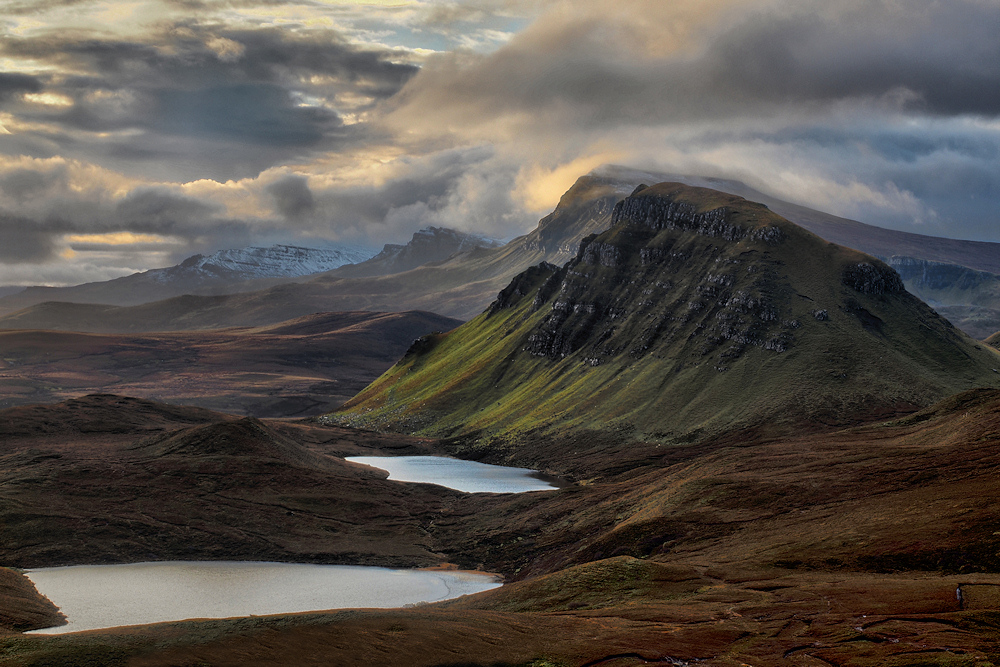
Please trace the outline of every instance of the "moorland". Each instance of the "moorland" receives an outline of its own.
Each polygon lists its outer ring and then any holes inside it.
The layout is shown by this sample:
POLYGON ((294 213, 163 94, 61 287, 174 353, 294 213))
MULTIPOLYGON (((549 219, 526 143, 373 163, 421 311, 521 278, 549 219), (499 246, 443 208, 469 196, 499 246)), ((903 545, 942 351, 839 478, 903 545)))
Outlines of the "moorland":
POLYGON ((573 197, 552 218, 569 224, 571 209, 584 216, 588 230, 567 260, 521 269, 472 320, 450 332, 421 335, 384 374, 340 408, 325 416, 296 420, 247 417, 106 394, 1 410, 0 563, 10 567, 178 559, 243 559, 477 569, 502 574, 504 587, 473 596, 409 609, 336 611, 272 617, 182 622, 46 637, 19 634, 59 618, 13 569, 0 580, 0 664, 263 665, 604 665, 988 665, 1000 662, 1000 523, 995 514, 1000 453, 1000 354, 988 343, 970 338, 906 290, 900 275, 878 259, 824 240, 762 205, 717 191, 665 183, 615 193, 612 206, 578 207, 573 197), (389 481, 383 473, 342 461, 347 454, 441 454, 532 467, 567 481, 562 489, 522 494, 466 494, 430 485, 389 481), (591 230, 598 209, 607 225, 591 230))

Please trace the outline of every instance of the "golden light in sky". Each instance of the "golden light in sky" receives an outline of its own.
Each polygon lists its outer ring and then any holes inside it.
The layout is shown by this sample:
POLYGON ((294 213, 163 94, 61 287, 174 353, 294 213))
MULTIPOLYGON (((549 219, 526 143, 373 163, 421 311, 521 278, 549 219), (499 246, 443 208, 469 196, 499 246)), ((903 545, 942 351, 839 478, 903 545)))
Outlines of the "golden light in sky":
POLYGON ((995 37, 1000 1, 978 0, 890 2, 758 0, 538 0, 284 0, 184 3, 161 0, 80 0, 70 3, 6 2, 0 7, 0 232, 11 239, 0 252, 0 285, 81 282, 253 242, 349 243, 373 247, 404 241, 423 226, 445 226, 506 239, 529 231, 578 176, 608 161, 674 173, 737 179, 775 196, 886 227, 954 237, 1000 241, 1000 42, 995 37), (154 257, 132 254, 126 267, 97 248, 153 245, 169 249, 154 257), (87 248, 70 257, 58 254, 70 242, 87 248))

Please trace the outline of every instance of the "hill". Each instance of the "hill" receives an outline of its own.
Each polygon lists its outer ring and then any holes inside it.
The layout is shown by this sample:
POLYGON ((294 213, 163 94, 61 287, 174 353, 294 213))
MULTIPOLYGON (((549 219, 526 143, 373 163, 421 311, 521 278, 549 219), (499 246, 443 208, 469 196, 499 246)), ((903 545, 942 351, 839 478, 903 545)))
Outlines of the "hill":
POLYGON ((54 405, 26 406, 0 410, 0 524, 3 528, 0 560, 10 566, 25 567, 148 560, 233 559, 428 565, 440 562, 423 537, 427 514, 458 493, 437 487, 410 488, 386 481, 382 472, 344 462, 344 454, 377 453, 382 445, 404 452, 424 453, 427 446, 417 440, 354 433, 302 423, 269 422, 113 395, 92 395, 54 405))
POLYGON ((221 250, 209 255, 195 255, 172 267, 154 269, 110 280, 65 287, 29 287, 0 298, 0 312, 11 312, 49 301, 126 306, 152 302, 187 294, 215 295, 259 290, 275 283, 285 282, 299 277, 328 271, 344 265, 365 261, 373 254, 365 249, 346 246, 330 248, 310 248, 278 244, 267 247, 251 247, 221 250))
POLYGON ((612 228, 583 242, 576 257, 561 268, 543 263, 517 276, 485 313, 449 334, 426 337, 380 379, 348 403, 335 417, 340 423, 446 437, 481 436, 508 436, 528 432, 552 433, 575 429, 620 430, 635 436, 663 440, 689 440, 708 433, 752 427, 781 430, 808 424, 842 425, 917 408, 969 387, 998 384, 1000 356, 971 340, 904 289, 898 274, 877 259, 824 241, 758 204, 713 190, 665 183, 638 190, 614 208, 612 228))
POLYGON ((736 180, 646 171, 615 165, 604 165, 595 172, 634 183, 645 182, 680 182, 690 186, 712 189, 740 196, 748 200, 765 204, 772 211, 828 241, 884 259, 896 256, 992 273, 1000 273, 1000 243, 944 238, 894 230, 845 218, 773 197, 736 180))
MULTIPOLYGON (((833 432, 760 439, 752 433, 695 445, 648 449, 648 460, 618 473, 596 464, 579 483, 557 491, 526 495, 460 494, 427 485, 392 483, 337 458, 362 447, 433 452, 441 443, 300 423, 235 420, 111 396, 96 396, 56 406, 0 411, 0 424, 19 423, 18 436, 3 438, 0 501, 5 538, 0 547, 5 562, 50 564, 144 557, 262 557, 333 562, 418 563, 451 562, 506 573, 507 586, 475 596, 410 609, 346 611, 165 624, 60 637, 20 636, 4 640, 0 664, 350 664, 373 665, 718 664, 987 665, 1000 648, 996 606, 1000 584, 996 520, 1000 391, 968 391, 901 419, 833 432), (131 416, 128 427, 111 430, 115 415, 131 416), (76 428, 97 414, 105 424, 76 428), (59 441, 47 439, 57 429, 72 435, 59 441), (31 434, 46 423, 55 430, 31 434)), ((2 609, 24 625, 45 613, 30 588, 15 581, 2 609)))
MULTIPOLYGON (((101 332, 129 332, 208 329, 268 324, 322 310, 333 311, 361 310, 390 311, 421 309, 465 320, 475 317, 517 273, 543 261, 560 265, 574 256, 583 237, 608 229, 614 206, 640 183, 663 175, 608 165, 580 178, 564 195, 553 212, 541 220, 535 229, 499 248, 489 239, 437 228, 420 231, 405 246, 387 245, 377 257, 289 284, 289 279, 270 279, 283 284, 237 283, 226 296, 214 289, 198 296, 189 295, 130 308, 116 308, 94 304, 68 305, 59 291, 37 292, 52 302, 6 300, 8 313, 0 317, 0 328, 27 328, 101 332)), ((739 182, 686 176, 676 179, 689 184, 714 188, 766 203, 773 211, 829 240, 889 259, 944 263, 946 270, 1000 271, 1000 244, 936 238, 883 229, 831 215, 764 195, 739 182)), ((975 335, 999 321, 989 306, 977 305, 977 291, 968 292, 952 288, 948 316, 975 335)), ((931 299, 935 294, 920 292, 918 283, 907 280, 906 286, 931 299)))
POLYGON ((382 313, 350 312, 314 314, 264 327, 188 332, 133 334, 104 334, 27 330, 0 331, 0 407, 36 403, 51 403, 91 393, 115 393, 262 417, 306 416, 324 413, 343 403, 392 365, 403 354, 415 338, 434 331, 449 331, 461 322, 425 312, 382 313))

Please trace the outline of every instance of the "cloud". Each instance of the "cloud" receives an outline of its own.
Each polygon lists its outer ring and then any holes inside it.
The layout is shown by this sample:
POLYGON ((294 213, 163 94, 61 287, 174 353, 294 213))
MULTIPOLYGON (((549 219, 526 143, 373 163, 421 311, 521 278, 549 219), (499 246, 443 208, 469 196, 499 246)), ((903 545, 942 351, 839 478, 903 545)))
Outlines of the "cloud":
POLYGON ((47 172, 31 169, 19 168, 0 175, 0 192, 19 202, 42 196, 64 178, 63 171, 47 172))
POLYGON ((23 74, 0 72, 0 103, 5 102, 15 95, 38 92, 42 90, 42 82, 36 77, 23 74))
POLYGON ((162 233, 169 233, 176 228, 205 220, 218 212, 220 207, 191 198, 155 189, 141 189, 131 193, 117 204, 115 211, 119 228, 135 231, 162 233))
MULTIPOLYGON (((786 117, 794 112, 818 114, 831 104, 878 102, 886 107, 940 115, 1000 113, 1000 41, 992 36, 1000 14, 997 3, 959 0, 945 5, 931 0, 861 2, 846 0, 832 3, 749 2, 729 4, 730 16, 722 21, 712 12, 709 24, 692 26, 681 36, 668 31, 673 3, 625 2, 622 11, 598 15, 553 13, 491 55, 452 52, 433 59, 394 99, 390 118, 407 127, 460 129, 479 138, 501 126, 509 132, 546 132, 559 125, 598 128, 628 124, 649 125, 702 122, 708 119, 786 117), (646 7, 665 23, 657 25, 644 20, 646 7)), ((691 24, 688 3, 678 3, 674 12, 691 24)))
MULTIPOLYGON (((170 241, 112 251, 97 243, 77 243, 74 265, 100 276, 105 267, 171 262, 183 255, 251 243, 333 240, 373 244, 404 241, 421 226, 441 225, 505 238, 532 228, 578 175, 607 160, 662 171, 738 179, 775 196, 868 222, 917 232, 1000 240, 1000 42, 993 33, 1000 19, 998 0, 801 0, 550 0, 470 0, 374 5, 256 0, 220 3, 177 0, 136 4, 127 21, 90 30, 58 27, 61 0, 51 0, 29 17, 30 3, 16 3, 24 18, 11 18, 0 51, 8 66, 0 78, 0 184, 0 205, 12 230, 24 226, 24 254, 55 271, 68 234, 151 234, 170 241)), ((87 17, 118 10, 117 5, 94 0, 87 17)), ((43 275, 21 263, 23 275, 43 275)))
POLYGON ((9 264, 25 264, 43 262, 52 258, 55 251, 55 245, 53 241, 52 230, 48 225, 42 225, 32 220, 0 212, 0 263, 9 264))
POLYGON ((0 50, 10 59, 42 63, 66 73, 39 78, 16 73, 0 76, 0 101, 24 91, 45 91, 52 100, 66 100, 58 105, 21 102, 11 109, 18 119, 36 128, 19 136, 17 148, 32 155, 59 154, 95 161, 111 168, 161 178, 190 180, 204 176, 221 180, 251 176, 287 160, 337 148, 365 139, 364 116, 381 100, 393 95, 417 70, 414 65, 396 62, 392 51, 358 47, 331 30, 290 31, 271 28, 250 29, 203 25, 189 20, 175 23, 143 39, 100 38, 70 32, 6 40, 0 50), (340 115, 349 114, 353 123, 347 128, 340 115))
POLYGON ((414 148, 488 144, 525 165, 517 185, 536 206, 542 199, 530 185, 529 175, 552 173, 612 152, 616 161, 650 165, 672 171, 738 178, 779 196, 879 224, 926 233, 1000 240, 997 178, 1000 168, 998 127, 968 121, 1000 117, 1000 41, 992 34, 1000 19, 1000 4, 991 0, 958 0, 945 5, 934 0, 892 1, 680 0, 668 3, 651 0, 621 0, 612 11, 608 2, 586 1, 557 6, 493 54, 450 52, 435 57, 384 106, 383 124, 414 148))
POLYGON ((277 211, 288 220, 299 220, 311 214, 317 208, 306 178, 294 175, 290 175, 266 187, 267 192, 273 197, 277 211))

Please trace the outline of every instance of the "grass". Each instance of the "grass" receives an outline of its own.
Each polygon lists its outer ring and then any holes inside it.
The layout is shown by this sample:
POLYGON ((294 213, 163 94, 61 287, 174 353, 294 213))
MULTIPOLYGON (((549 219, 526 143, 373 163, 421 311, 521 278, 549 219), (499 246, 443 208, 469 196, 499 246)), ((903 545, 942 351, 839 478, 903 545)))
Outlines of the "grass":
POLYGON ((610 267, 578 258, 556 272, 537 269, 514 280, 524 296, 508 296, 507 308, 485 313, 402 360, 332 417, 344 424, 442 437, 467 436, 490 439, 492 447, 510 447, 523 433, 615 428, 633 429, 635 436, 681 442, 704 434, 771 423, 794 426, 810 420, 837 426, 917 408, 964 389, 998 384, 1000 355, 969 339, 908 293, 865 294, 846 286, 842 277, 853 265, 879 262, 858 252, 829 244, 758 205, 722 193, 694 188, 655 186, 637 195, 671 197, 703 212, 724 205, 730 210, 729 223, 751 230, 777 226, 785 240, 775 247, 748 237, 736 242, 676 229, 656 230, 619 223, 591 241, 617 248, 618 264, 610 267), (577 342, 542 357, 528 353, 538 335, 577 342), (548 279, 558 282, 558 289, 545 288, 536 309, 536 295, 548 279), (562 317, 557 310, 565 303, 583 306, 562 317), (768 349, 768 341, 783 341, 784 351, 768 349), (643 261, 643 253, 660 253, 660 261, 643 261), (749 307, 734 302, 742 296, 749 307))

